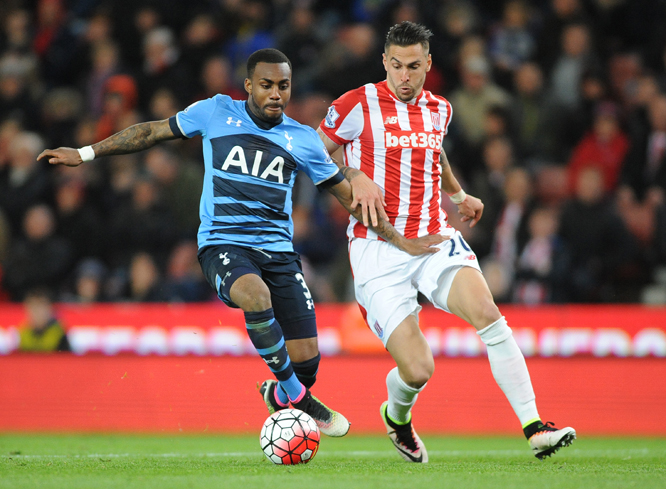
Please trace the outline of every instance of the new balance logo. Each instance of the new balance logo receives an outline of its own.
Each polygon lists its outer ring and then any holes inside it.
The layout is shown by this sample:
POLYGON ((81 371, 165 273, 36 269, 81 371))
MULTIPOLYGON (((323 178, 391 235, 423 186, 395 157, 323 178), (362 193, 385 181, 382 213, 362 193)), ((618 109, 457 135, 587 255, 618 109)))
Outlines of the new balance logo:
POLYGON ((476 255, 474 254, 470 254, 472 255, 468 255, 463 259, 468 260, 476 260, 476 255))
POLYGON ((288 135, 287 131, 284 131, 284 137, 286 138, 288 142, 287 147, 286 145, 287 150, 291 151, 293 148, 291 141, 293 138, 288 135))
POLYGON ((396 116, 387 116, 384 122, 385 125, 390 124, 396 124, 398 121, 398 117, 396 116))
POLYGON ((426 148, 433 149, 437 149, 441 148, 442 138, 441 134, 422 132, 397 131, 391 132, 387 131, 385 134, 385 148, 392 148, 397 147, 404 148, 421 149, 426 148))
POLYGON ((237 126, 235 127, 240 127, 240 126, 242 122, 243 121, 239 120, 234 121, 233 118, 234 117, 228 117, 227 124, 229 125, 234 124, 237 126))
POLYGON ((264 358, 265 363, 268 365, 269 365, 272 363, 277 364, 275 365, 279 364, 279 358, 276 356, 274 356, 270 359, 266 359, 264 358))

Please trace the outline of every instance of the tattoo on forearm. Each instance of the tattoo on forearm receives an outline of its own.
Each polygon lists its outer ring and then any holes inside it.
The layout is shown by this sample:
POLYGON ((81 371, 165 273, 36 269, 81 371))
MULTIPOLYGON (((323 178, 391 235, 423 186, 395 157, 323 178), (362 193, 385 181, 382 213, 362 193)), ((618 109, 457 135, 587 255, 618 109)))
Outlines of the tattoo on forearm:
POLYGON ((450 165, 447 158, 443 152, 440 155, 440 162, 442 169, 443 172, 449 170, 450 170, 450 165))
POLYGON ((351 182, 351 180, 352 180, 361 173, 360 170, 358 170, 351 168, 347 166, 342 166, 340 169, 341 172, 346 179, 351 182))
POLYGON ((371 228, 385 239, 392 244, 397 245, 398 238, 401 236, 391 224, 378 216, 378 225, 379 226, 375 227, 370 224, 371 228))
POLYGON ((169 139, 175 139, 175 136, 164 130, 164 124, 157 122, 146 122, 137 124, 129 127, 115 134, 100 142, 93 145, 96 156, 118 155, 132 153, 147 149, 153 146, 158 142, 169 139))
MULTIPOLYGON (((384 238, 388 242, 396 246, 397 246, 402 236, 397 231, 390 223, 378 215, 378 226, 373 226, 371 222, 368 227, 384 238)), ((362 212, 356 209, 354 211, 350 210, 350 212, 358 221, 362 223, 362 212)))

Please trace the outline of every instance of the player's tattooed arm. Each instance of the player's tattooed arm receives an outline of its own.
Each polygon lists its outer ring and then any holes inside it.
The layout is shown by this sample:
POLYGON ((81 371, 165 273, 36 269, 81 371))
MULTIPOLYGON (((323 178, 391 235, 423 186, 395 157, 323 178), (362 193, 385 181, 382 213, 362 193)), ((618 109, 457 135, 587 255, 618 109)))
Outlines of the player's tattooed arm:
POLYGON ((103 156, 133 153, 147 149, 162 141, 176 139, 177 137, 171 129, 168 120, 146 122, 137 124, 129 127, 92 146, 96 156, 103 156))
POLYGON ((353 208, 360 204, 362 216, 360 220, 365 226, 369 226, 369 220, 375 227, 378 223, 378 216, 385 220, 389 220, 384 208, 386 204, 383 193, 380 187, 362 171, 346 166, 341 160, 336 153, 340 154, 340 146, 332 140, 318 128, 317 132, 329 153, 345 178, 351 184, 353 201, 353 208))
MULTIPOLYGON (((419 238, 411 239, 407 239, 394 228, 389 221, 379 216, 377 218, 377 224, 370 224, 369 227, 388 242, 411 255, 415 256, 430 253, 435 253, 439 251, 436 245, 449 238, 439 235, 430 235, 419 238)), ((361 221, 363 217, 360 204, 353 207, 351 184, 346 180, 344 180, 328 189, 338 200, 357 220, 361 221)))
MULTIPOLYGON (((162 141, 177 139, 170 127, 168 119, 167 120, 146 122, 133 125, 91 146, 95 157, 126 154, 133 153, 147 149, 162 141)), ((47 158, 50 164, 62 164, 68 166, 78 166, 83 162, 79 151, 73 148, 60 147, 56 149, 45 149, 36 159, 47 158)))

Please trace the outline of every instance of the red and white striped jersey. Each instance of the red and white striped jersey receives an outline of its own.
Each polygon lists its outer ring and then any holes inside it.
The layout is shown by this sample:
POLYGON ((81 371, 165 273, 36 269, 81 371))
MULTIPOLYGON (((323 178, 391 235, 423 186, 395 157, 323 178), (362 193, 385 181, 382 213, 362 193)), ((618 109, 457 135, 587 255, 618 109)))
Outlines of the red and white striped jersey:
MULTIPOLYGON (((407 238, 421 237, 430 234, 447 234, 447 215, 441 208, 441 172, 440 157, 442 141, 451 119, 451 105, 446 99, 423 90, 419 96, 409 103, 401 102, 388 88, 387 81, 374 84, 368 84, 346 93, 333 102, 326 117, 320 125, 320 129, 335 143, 343 146, 345 165, 364 171, 385 193, 386 212, 392 225, 407 238)), ((377 234, 350 216, 349 238, 381 239, 377 234)))

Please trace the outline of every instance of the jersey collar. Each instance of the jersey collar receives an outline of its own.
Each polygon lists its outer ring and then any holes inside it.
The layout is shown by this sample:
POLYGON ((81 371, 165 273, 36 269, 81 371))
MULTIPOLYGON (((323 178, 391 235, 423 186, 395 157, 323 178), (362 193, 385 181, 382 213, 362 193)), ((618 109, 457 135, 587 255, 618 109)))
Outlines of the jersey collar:
POLYGON ((247 100, 245 103, 245 110, 249 116, 258 127, 265 130, 269 130, 283 122, 283 116, 281 115, 280 119, 275 123, 262 120, 257 117, 253 114, 249 108, 247 100))

